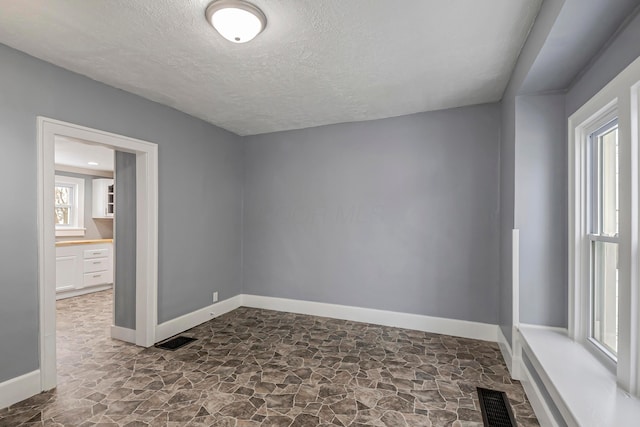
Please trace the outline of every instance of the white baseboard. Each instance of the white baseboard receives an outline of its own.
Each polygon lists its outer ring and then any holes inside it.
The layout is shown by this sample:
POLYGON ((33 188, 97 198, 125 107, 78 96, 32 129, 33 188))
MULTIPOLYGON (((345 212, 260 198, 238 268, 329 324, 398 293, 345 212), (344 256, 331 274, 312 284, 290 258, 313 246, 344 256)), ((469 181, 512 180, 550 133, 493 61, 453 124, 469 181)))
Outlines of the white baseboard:
POLYGON ((211 305, 160 324, 156 328, 155 341, 159 342, 185 331, 214 318, 238 308, 242 305, 242 295, 236 295, 236 296, 211 305))
POLYGON ((106 290, 110 289, 114 286, 111 283, 106 285, 100 285, 98 286, 79 289, 75 289, 67 291, 61 291, 56 294, 56 300, 66 299, 87 294, 106 290))
POLYGON ((136 344, 136 330, 112 325, 111 328, 111 338, 116 339, 134 344, 136 344))
POLYGON ((39 393, 41 390, 40 380, 41 382, 40 369, 28 373, 1 383, 0 384, 0 409, 7 407, 39 393))
MULTIPOLYGON (((326 317, 390 326, 461 337, 496 342, 498 337, 498 325, 397 312, 298 300, 242 294, 157 325, 156 331, 156 342, 162 341, 212 319, 242 306, 326 317)), ((114 335, 112 330, 112 337, 122 339, 114 335)))
POLYGON ((518 364, 520 365, 519 370, 521 378, 521 383, 534 411, 535 414, 541 427, 559 427, 559 423, 556 420, 544 397, 527 366, 522 361, 518 364))
POLYGON ((416 330, 494 342, 497 342, 497 325, 405 313, 324 303, 251 295, 243 294, 242 299, 242 306, 311 315, 341 319, 416 330))
POLYGON ((504 335, 500 327, 498 327, 498 334, 497 341, 506 364, 510 374, 513 377, 514 366, 513 365, 514 361, 513 360, 512 348, 508 341, 504 335))

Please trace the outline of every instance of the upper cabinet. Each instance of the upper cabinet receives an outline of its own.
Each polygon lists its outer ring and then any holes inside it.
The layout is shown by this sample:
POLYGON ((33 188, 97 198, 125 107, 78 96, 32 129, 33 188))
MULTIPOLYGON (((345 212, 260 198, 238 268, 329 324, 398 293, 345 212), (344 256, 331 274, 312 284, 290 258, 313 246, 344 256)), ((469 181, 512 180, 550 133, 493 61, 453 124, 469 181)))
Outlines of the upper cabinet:
POLYGON ((115 210, 114 197, 114 179, 93 179, 93 218, 113 218, 115 210))

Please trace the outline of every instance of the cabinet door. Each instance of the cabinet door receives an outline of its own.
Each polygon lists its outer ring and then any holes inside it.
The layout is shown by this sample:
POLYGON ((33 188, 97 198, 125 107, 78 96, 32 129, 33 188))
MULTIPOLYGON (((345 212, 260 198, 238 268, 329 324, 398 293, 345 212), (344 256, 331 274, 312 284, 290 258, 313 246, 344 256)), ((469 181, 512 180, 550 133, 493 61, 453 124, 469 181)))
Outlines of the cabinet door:
POLYGON ((114 218, 114 179, 93 179, 93 189, 92 214, 93 218, 114 218))
POLYGON ((56 291, 62 291, 74 289, 80 285, 77 281, 79 266, 79 257, 76 255, 70 255, 68 256, 61 256, 56 258, 56 291))

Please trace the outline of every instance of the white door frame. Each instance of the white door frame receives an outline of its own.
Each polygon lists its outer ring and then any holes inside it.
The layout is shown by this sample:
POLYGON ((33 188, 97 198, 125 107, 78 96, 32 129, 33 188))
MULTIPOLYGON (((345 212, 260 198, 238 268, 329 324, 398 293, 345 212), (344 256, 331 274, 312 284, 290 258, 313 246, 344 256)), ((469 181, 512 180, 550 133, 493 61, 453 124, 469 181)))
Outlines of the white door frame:
POLYGON ((38 281, 39 297, 40 371, 41 391, 53 389, 57 384, 56 361, 56 302, 55 279, 55 229, 54 220, 51 210, 54 203, 53 189, 55 181, 54 151, 54 136, 62 136, 75 138, 122 151, 136 154, 136 176, 137 220, 136 241, 137 247, 136 270, 136 320, 135 343, 146 348, 155 343, 155 331, 157 324, 158 222, 158 164, 157 145, 149 142, 89 128, 61 121, 39 116, 37 120, 38 180, 37 184, 38 210, 37 224, 38 232, 38 281))

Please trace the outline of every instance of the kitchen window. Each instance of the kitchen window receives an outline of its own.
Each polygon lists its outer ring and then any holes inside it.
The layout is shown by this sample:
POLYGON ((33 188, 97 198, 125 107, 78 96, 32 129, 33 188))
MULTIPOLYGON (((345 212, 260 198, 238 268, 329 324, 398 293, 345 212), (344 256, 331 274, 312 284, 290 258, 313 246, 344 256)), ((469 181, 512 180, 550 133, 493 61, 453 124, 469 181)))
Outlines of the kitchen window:
POLYGON ((84 223, 84 179, 57 175, 55 176, 54 199, 54 220, 56 231, 56 236, 84 236, 85 232, 84 223))

